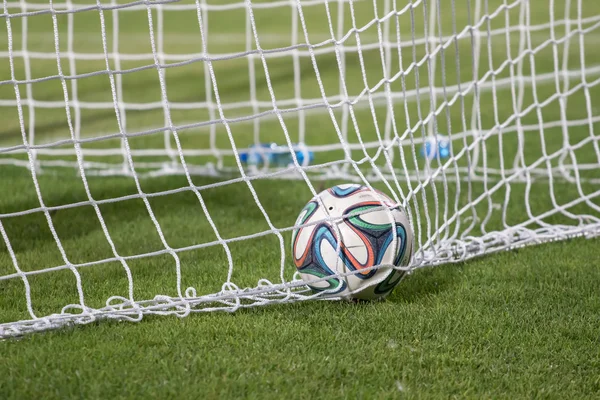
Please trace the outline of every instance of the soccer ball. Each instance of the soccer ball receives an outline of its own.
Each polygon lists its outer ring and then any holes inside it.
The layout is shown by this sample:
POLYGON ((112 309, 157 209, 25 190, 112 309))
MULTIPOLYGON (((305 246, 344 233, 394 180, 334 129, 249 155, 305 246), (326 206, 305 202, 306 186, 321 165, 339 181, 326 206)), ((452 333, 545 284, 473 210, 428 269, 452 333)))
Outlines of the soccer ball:
POLYGON ((404 271, 394 269, 390 266, 407 266, 412 258, 413 248, 413 234, 406 213, 394 204, 393 200, 382 193, 357 184, 346 184, 332 187, 320 193, 305 206, 296 221, 296 225, 313 224, 294 230, 292 237, 292 253, 296 267, 305 283, 315 292, 327 291, 327 295, 368 300, 382 298, 388 295, 405 275, 404 271), (345 276, 331 276, 337 274, 349 274, 345 276), (326 221, 329 217, 335 221, 326 221))

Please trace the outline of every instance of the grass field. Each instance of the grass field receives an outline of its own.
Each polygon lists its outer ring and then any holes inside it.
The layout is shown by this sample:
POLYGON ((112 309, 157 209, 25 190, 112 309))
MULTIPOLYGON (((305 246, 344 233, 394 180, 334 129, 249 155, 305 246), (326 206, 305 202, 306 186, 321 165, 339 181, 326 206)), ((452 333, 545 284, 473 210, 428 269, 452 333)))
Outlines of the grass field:
MULTIPOLYGON (((484 256, 475 260, 414 271, 385 302, 358 304, 313 301, 246 309, 232 313, 202 313, 183 318, 150 316, 138 324, 107 321, 0 342, 0 398, 310 398, 592 398, 600 395, 600 275, 597 239, 577 239, 484 256)), ((226 118, 234 119, 273 110, 315 105, 310 111, 285 113, 282 120, 291 138, 324 148, 314 158, 317 165, 345 158, 323 98, 332 104, 355 99, 355 125, 346 106, 334 106, 333 117, 348 144, 375 143, 363 152, 358 145, 349 155, 364 173, 385 163, 378 149, 377 129, 386 138, 421 138, 427 128, 419 122, 432 112, 430 86, 449 88, 447 94, 438 93, 434 109, 447 102, 435 118, 439 131, 455 134, 470 131, 474 100, 479 99, 478 131, 492 133, 477 146, 480 152, 478 168, 508 170, 522 150, 522 165, 530 166, 553 152, 538 168, 557 168, 561 154, 581 165, 600 165, 596 135, 599 130, 600 62, 600 4, 592 0, 571 1, 568 19, 586 18, 584 24, 550 24, 548 1, 530 1, 528 44, 519 50, 520 32, 482 37, 478 72, 474 75, 473 40, 466 34, 428 63, 422 2, 390 19, 389 42, 404 44, 399 53, 392 44, 382 63, 378 40, 373 1, 353 2, 355 22, 364 51, 359 55, 354 34, 344 38, 345 94, 340 91, 340 76, 324 4, 307 2, 302 8, 322 87, 318 83, 299 18, 294 42, 292 7, 253 1, 260 47, 266 51, 302 44, 298 51, 267 59, 268 77, 259 55, 213 60, 212 65, 226 118), (473 80, 481 82, 477 97, 472 90, 450 100, 473 80), (522 92, 522 115, 516 119, 514 98, 522 92), (390 108, 385 105, 386 89, 398 95, 390 108), (370 108, 366 86, 373 90, 374 106, 370 108), (516 126, 534 127, 517 136, 516 126), (395 124, 385 122, 393 112, 395 124)), ((43 271, 69 262, 77 266, 108 259, 114 255, 81 180, 73 168, 43 168, 36 178, 46 208, 85 202, 80 206, 50 211, 52 225, 65 251, 61 255, 44 213, 27 211, 41 207, 30 171, 13 164, 28 160, 23 150, 23 135, 38 148, 38 161, 75 160, 71 135, 83 139, 82 148, 87 161, 122 164, 120 129, 128 134, 131 150, 176 148, 174 136, 162 127, 175 125, 189 164, 221 163, 225 167, 235 166, 230 140, 242 149, 256 140, 285 142, 284 128, 273 114, 230 125, 231 138, 222 122, 199 127, 193 124, 219 119, 207 63, 200 60, 202 50, 194 2, 181 1, 150 12, 160 64, 196 61, 163 69, 170 112, 164 111, 160 81, 154 63, 145 6, 103 11, 89 10, 70 14, 42 12, 25 18, 13 14, 44 9, 49 3, 37 2, 3 4, 6 28, 0 35, 0 221, 22 272, 43 272, 29 275, 32 307, 37 317, 59 312, 65 305, 79 303, 75 274, 70 270, 43 271), (103 47, 104 30, 111 70, 135 70, 115 76, 122 127, 118 127, 103 47), (57 28, 62 73, 67 77, 63 88, 55 54, 54 22, 57 28), (23 127, 20 123, 13 79, 22 100, 23 127), (72 121, 69 126, 65 111, 65 87, 72 121), (28 85, 21 81, 49 78, 28 85), (94 156, 103 149, 110 155, 94 156)), ((504 176, 480 174, 477 181, 444 182, 442 174, 416 195, 406 174, 375 187, 398 194, 422 220, 415 228, 419 246, 437 232, 442 240, 456 234, 479 236, 530 221, 529 229, 549 224, 579 225, 599 220, 598 169, 580 170, 580 185, 556 179, 496 184, 504 176), (587 200, 558 213, 559 206, 586 196, 587 200), (446 229, 441 225, 448 216, 458 216, 446 229), (480 219, 469 229, 472 211, 480 219)), ((224 247, 216 245, 179 252, 181 277, 170 254, 126 259, 132 275, 134 299, 150 299, 158 294, 176 297, 189 286, 204 294, 219 292, 229 273, 224 247)), ((131 177, 89 175, 86 181, 120 257, 162 252, 166 248, 131 177)), ((221 237, 226 240, 271 230, 243 180, 217 186, 240 173, 215 177, 191 176, 221 237)), ((170 248, 180 249, 217 240, 195 194, 189 190, 147 199, 170 248)), ((254 287, 262 277, 279 283, 282 258, 277 235, 267 234, 247 240, 228 242, 233 264, 232 281, 240 287, 254 287)), ((208 53, 215 56, 256 50, 256 43, 247 44, 247 10, 236 1, 204 1, 208 53)), ((274 228, 290 228, 312 193, 304 181, 253 179, 252 185, 274 228)), ((110 296, 128 296, 129 281, 121 263, 112 261, 78 268, 87 307, 101 308, 110 296)), ((0 279, 0 324, 29 318, 22 279, 0 279)), ((476 1, 443 2, 437 35, 448 37, 458 33, 474 19, 476 1)), ((518 26, 521 2, 489 0, 480 11, 493 16, 478 27, 482 33, 518 26)), ((159 193, 190 186, 184 176, 143 177, 139 182, 144 193, 159 193)), ((425 167, 406 142, 396 147, 392 168, 402 172, 425 167)), ((337 40, 353 28, 349 4, 343 4, 344 23, 339 23, 338 3, 330 3, 337 40)), ((0 278, 16 273, 6 241, 0 239, 0 278)), ((171 156, 137 153, 133 158, 137 165, 170 161, 171 156)), ((284 276, 289 280, 295 270, 287 252, 291 233, 284 231, 284 276)), ((457 134, 452 146, 455 152, 474 142, 457 134)), ((377 0, 379 18, 392 9, 392 2, 377 0)), ((466 165, 470 151, 459 157, 446 174, 466 165)), ((563 3, 554 8, 556 22, 566 19, 563 3)), ((311 182, 318 189, 341 181, 311 182)), ((63 10, 66 3, 54 3, 55 10, 63 10)), ((396 2, 397 11, 410 2, 396 2)), ((78 7, 97 3, 80 0, 78 7)))

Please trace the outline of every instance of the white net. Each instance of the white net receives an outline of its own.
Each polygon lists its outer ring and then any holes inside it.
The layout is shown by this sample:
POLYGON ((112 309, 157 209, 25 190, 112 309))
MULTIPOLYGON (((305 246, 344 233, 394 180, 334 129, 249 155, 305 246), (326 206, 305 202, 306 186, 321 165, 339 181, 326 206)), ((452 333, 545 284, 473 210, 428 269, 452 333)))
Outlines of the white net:
POLYGON ((0 36, 0 191, 0 294, 0 337, 108 318, 139 321, 145 314, 187 315, 191 312, 225 310, 315 298, 298 279, 289 257, 289 237, 302 206, 325 186, 352 181, 383 190, 407 210, 415 235, 415 256, 406 270, 462 260, 500 250, 577 236, 595 237, 600 231, 600 151, 598 142, 600 81, 600 4, 593 0, 541 1, 515 0, 295 0, 277 1, 191 0, 121 1, 4 1, 1 15, 7 29, 0 36), (256 165, 250 162, 251 146, 275 143, 285 152, 256 165), (446 137, 450 139, 449 156, 424 157, 420 150, 429 139, 446 137))

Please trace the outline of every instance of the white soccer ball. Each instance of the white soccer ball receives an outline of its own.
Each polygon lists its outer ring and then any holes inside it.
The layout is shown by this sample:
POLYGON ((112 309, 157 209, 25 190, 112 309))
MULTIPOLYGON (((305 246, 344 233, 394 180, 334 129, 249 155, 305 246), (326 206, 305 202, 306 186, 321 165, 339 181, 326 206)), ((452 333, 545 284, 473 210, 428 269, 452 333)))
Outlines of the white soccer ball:
POLYGON ((387 296, 405 275, 404 271, 395 269, 391 266, 408 266, 413 255, 413 234, 406 213, 384 194, 356 184, 346 184, 332 187, 318 194, 322 204, 314 197, 302 210, 295 225, 314 224, 294 230, 292 238, 292 252, 295 264, 302 278, 314 292, 328 291, 326 295, 369 300, 387 296), (330 275, 353 273, 342 277, 330 275), (335 221, 327 221, 328 218, 339 218, 335 221), (339 252, 336 251, 339 239, 339 252))

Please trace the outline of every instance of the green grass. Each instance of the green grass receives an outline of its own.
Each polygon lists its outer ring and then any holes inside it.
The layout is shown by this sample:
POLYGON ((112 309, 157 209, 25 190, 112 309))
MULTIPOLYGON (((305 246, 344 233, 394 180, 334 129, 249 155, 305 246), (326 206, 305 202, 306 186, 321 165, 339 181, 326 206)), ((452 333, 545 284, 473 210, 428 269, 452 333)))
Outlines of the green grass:
MULTIPOLYGON (((592 398, 600 395, 599 270, 596 264, 598 240, 577 239, 486 256, 469 262, 414 271, 385 302, 357 304, 312 301, 242 310, 235 313, 201 313, 184 318, 147 316, 141 323, 104 322, 0 342, 0 399, 49 398, 397 398, 592 398)), ((537 216, 560 205, 589 194, 591 199, 568 209, 573 215, 599 217, 598 184, 537 181, 530 186, 515 181, 489 193, 496 181, 448 183, 446 190, 440 178, 424 189, 425 194, 407 198, 414 219, 428 208, 433 226, 415 226, 416 236, 423 243, 446 216, 487 192, 474 207, 480 221, 471 233, 476 236, 528 221, 526 203, 537 216), (506 216, 494 204, 505 204, 506 216)), ((0 215, 14 214, 0 219, 22 271, 38 271, 65 264, 43 212, 14 215, 40 206, 29 170, 0 164, 0 215)), ((233 177, 192 177, 222 238, 230 239, 270 229, 244 182, 206 187, 233 177)), ((217 240, 193 192, 186 191, 148 199, 168 245, 176 249, 217 240)), ((390 110, 380 101, 372 114, 365 96, 356 106, 356 128, 340 108, 334 114, 349 143, 377 141, 376 128, 393 137, 384 120, 393 111, 399 135, 416 127, 415 138, 423 134, 417 122, 431 110, 428 96, 395 102, 390 110)), ((85 264, 114 256, 93 208, 87 205, 51 212, 53 225, 70 263, 85 264)), ((120 256, 132 256, 165 249, 141 198, 98 206, 120 256)), ((83 107, 71 107, 76 132, 86 139, 118 132, 108 77, 104 74, 66 83, 70 99, 76 94, 83 107), (90 103, 107 103, 104 108, 89 108, 90 103)), ((555 46, 546 42, 550 29, 533 32, 531 39, 535 54, 523 60, 523 76, 553 73, 555 56, 561 63, 566 56, 569 71, 581 68, 581 53, 587 67, 600 65, 597 28, 587 34, 582 48, 577 35, 555 46)), ((270 234, 229 244, 234 268, 231 280, 240 287, 254 287, 262 277, 279 283, 281 256, 278 237, 270 234)), ((76 59, 71 69, 67 40, 70 23, 74 33, 72 49, 77 54, 102 54, 100 19, 97 10, 57 16, 62 69, 69 75, 105 70, 105 61, 76 59)), ((23 106, 26 135, 34 112, 35 143, 47 143, 70 138, 60 79, 30 85, 36 107, 23 106)), ((210 119, 207 108, 178 109, 178 105, 208 101, 205 83, 206 64, 199 62, 167 69, 165 78, 175 126, 210 119)), ((166 120, 162 108, 133 111, 129 105, 162 101, 156 69, 122 75, 123 100, 127 105, 125 131, 131 134, 162 127, 166 120)), ((311 194, 305 182, 257 179, 251 183, 275 228, 290 228, 311 194)), ((181 252, 180 288, 195 287, 200 295, 218 292, 227 278, 227 257, 222 245, 181 252)), ((178 282, 173 257, 162 255, 129 260, 135 299, 149 299, 158 294, 178 296, 178 282)), ((37 317, 59 312, 65 305, 79 302, 74 275, 69 269, 29 276, 32 304, 37 317)), ((269 58, 267 64, 277 102, 300 98, 322 100, 311 58, 299 56, 300 88, 295 87, 292 57, 269 58)), ((123 266, 117 261, 79 268, 86 305, 101 308, 110 296, 128 296, 129 283, 123 266)), ((573 146, 600 131, 599 122, 525 132, 523 161, 527 166, 568 144, 573 146)), ((119 35, 113 38, 114 12, 104 11, 108 48, 118 39, 120 54, 151 54, 147 10, 118 11, 119 35)), ((245 52, 246 10, 209 11, 208 50, 211 54, 245 52)), ((175 56, 202 52, 195 11, 163 11, 164 52, 175 56)), ((36 177, 46 207, 59 206, 88 200, 82 181, 72 169, 46 168, 36 177)), ((213 62, 221 99, 225 104, 251 100, 248 58, 213 62)), ((467 36, 436 57, 435 86, 442 86, 442 65, 448 86, 472 81, 472 44, 467 36)), ((291 45, 291 7, 254 10, 261 46, 267 50, 291 45)), ((332 118, 321 110, 308 112, 303 126, 297 114, 284 114, 285 127, 294 141, 303 134, 310 145, 336 144, 332 118)), ((480 92, 481 129, 485 131, 515 114, 510 86, 480 92)), ((512 167, 519 141, 514 131, 488 137, 480 146, 487 168, 512 167)), ((29 318, 21 279, 0 280, 0 324, 29 318)), ((600 86, 590 73, 585 86, 567 96, 566 117, 571 122, 596 116, 600 86)), ((239 149, 253 143, 257 126, 261 141, 284 141, 283 128, 275 118, 261 118, 257 124, 231 123, 232 137, 239 149)), ((223 124, 208 128, 179 129, 183 150, 232 148, 223 124)), ((474 97, 471 91, 436 118, 440 131, 454 134, 469 130, 474 97)), ((87 176, 93 199, 107 200, 139 193, 132 178, 87 176)), ((27 50, 54 54, 51 14, 29 16, 27 50)), ((0 106, 0 150, 23 143, 16 106, 0 106)), ((507 37, 483 38, 478 78, 507 59, 507 37)), ((263 63, 255 58, 256 99, 266 105, 225 111, 229 119, 272 109, 263 63)), ((339 94, 339 74, 334 53, 318 55, 316 61, 327 97, 339 94)), ((303 7, 311 44, 329 38, 324 5, 303 7)), ((364 89, 362 65, 356 52, 345 53, 345 81, 351 99, 364 89)), ((522 125, 561 120, 561 103, 555 99, 522 115, 522 125)), ((523 87, 523 107, 550 99, 556 92, 556 81, 552 79, 523 87)), ((142 191, 151 194, 189 186, 184 176, 141 178, 142 191)), ((418 38, 424 36, 423 6, 416 6, 413 23, 408 12, 398 17, 402 42, 410 42, 411 29, 418 38)), ((416 45, 391 54, 391 74, 425 57, 425 45, 416 45)), ((383 77, 379 48, 362 53, 368 87, 374 87, 383 77)), ((56 59, 31 59, 31 73, 33 79, 57 75, 56 59)), ((406 74, 405 90, 428 87, 428 71, 426 63, 406 74)), ((403 169, 400 154, 404 152, 408 170, 424 166, 408 144, 395 148, 394 168, 403 169)), ((132 149, 163 148, 164 133, 129 138, 132 149)), ((518 25, 519 7, 515 7, 490 20, 490 30, 518 25)), ((358 28, 374 19, 372 1, 355 2, 358 28)), ((581 164, 600 163, 591 142, 570 154, 581 164)), ((16 272, 4 241, 0 239, 0 277, 16 272)), ((24 46, 22 17, 10 18, 15 52, 24 46)), ((289 280, 295 270, 288 254, 291 232, 284 232, 284 276, 289 280)), ((442 34, 452 34, 451 2, 443 2, 442 34)), ((548 6, 535 3, 530 24, 548 22, 548 6)), ((83 150, 119 148, 119 138, 83 144, 83 150)), ((468 22, 467 2, 457 2, 456 25, 460 31, 468 22)), ((542 219, 547 224, 577 224, 577 220, 562 212, 542 219)), ((317 164, 344 158, 340 149, 317 154, 317 164)), ((582 0, 583 17, 600 15, 598 2, 582 0)), ((12 78, 7 56, 0 55, 0 83, 12 78)), ((413 185, 400 174, 390 189, 406 194, 413 185)), ((14 85, 1 84, 0 100, 15 100, 14 85)), ((24 58, 14 57, 16 79, 26 79, 24 58)), ((121 60, 121 70, 151 64, 152 60, 121 60)), ((363 44, 377 42, 375 25, 360 35, 363 44)), ((519 33, 509 35, 511 58, 518 55, 519 33)), ((187 158, 192 165, 218 161, 213 155, 187 158)), ((467 212, 447 230, 465 232, 467 212)), ((85 155, 88 161, 122 162, 122 157, 101 158, 85 155)), ((342 34, 352 27, 347 3, 342 34)), ((25 156, 0 151, 0 162, 25 156)), ((8 49, 8 36, 0 33, 0 53, 8 49)), ((389 84, 392 92, 403 92, 400 79, 389 84)), ((582 178, 598 178, 597 170, 581 171, 582 178)), ((511 76, 508 66, 496 75, 498 81, 511 76)), ((583 82, 581 75, 570 78, 570 89, 583 82)), ((136 163, 167 158, 135 156, 136 163)), ((563 5, 555 5, 556 20, 564 17, 563 5)), ((357 149, 350 154, 355 162, 366 156, 357 149)), ((577 18, 577 2, 571 2, 570 18, 577 18)), ((317 190, 338 181, 313 182, 317 190)), ((235 165, 232 155, 223 156, 223 165, 235 165)), ((333 25, 337 27, 337 4, 332 4, 333 25)), ((490 13, 504 3, 489 0, 490 13)), ((27 96, 27 85, 18 85, 22 99, 27 96)), ((556 26, 556 37, 564 36, 565 26, 556 26)), ((452 143, 455 151, 465 146, 458 138, 452 143)), ((40 160, 56 159, 51 155, 39 155, 40 160)), ((378 1, 379 17, 386 2, 378 1)), ((549 160, 550 167, 559 166, 556 158, 549 160)), ((464 155, 456 166, 468 165, 464 155)), ((152 12, 156 32, 158 12, 152 12)), ((382 182, 374 185, 390 193, 382 182)), ((351 36, 344 45, 357 44, 351 36)), ((373 162, 383 166, 382 156, 373 162)))
POLYGON ((195 315, 180 320, 173 317, 152 317, 139 324, 107 322, 0 343, 3 358, 0 391, 4 398, 165 398, 178 396, 185 398, 409 398, 592 398, 599 394, 600 342, 598 331, 600 308, 597 290, 600 272, 595 263, 597 241, 576 240, 496 255, 468 263, 415 272, 385 303, 359 304, 313 302, 240 311, 234 314, 195 315))

